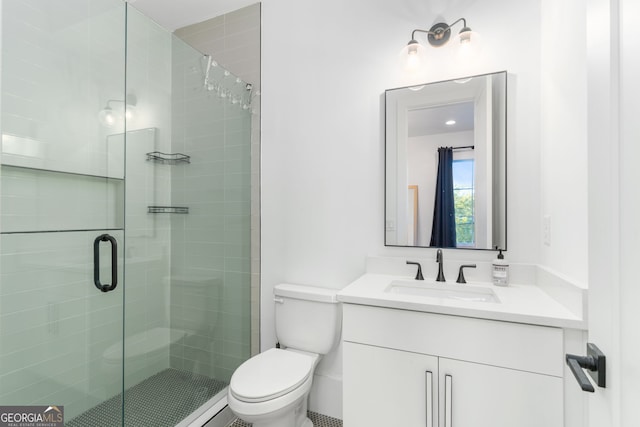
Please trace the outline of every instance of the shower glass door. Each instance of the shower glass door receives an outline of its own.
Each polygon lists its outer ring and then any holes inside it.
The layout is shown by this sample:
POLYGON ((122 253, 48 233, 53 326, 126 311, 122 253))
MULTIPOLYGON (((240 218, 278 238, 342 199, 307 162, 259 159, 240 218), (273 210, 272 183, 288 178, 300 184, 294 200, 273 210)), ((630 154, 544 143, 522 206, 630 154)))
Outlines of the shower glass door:
POLYGON ((164 427, 186 424, 225 396, 228 383, 235 368, 250 356, 251 312, 250 286, 251 280, 250 246, 251 182, 251 86, 149 19, 130 6, 127 13, 127 97, 137 100, 136 111, 127 119, 126 170, 126 224, 125 368, 124 425, 164 427))
POLYGON ((66 427, 168 426, 185 425, 224 398, 232 372, 251 355, 251 114, 252 86, 119 0, 1 0, 0 5, 1 56, 0 67, 0 406, 43 406, 42 411, 63 411, 66 427))
POLYGON ((0 264, 0 404, 21 406, 42 405, 48 411, 63 411, 67 426, 99 426, 122 425, 123 358, 122 351, 124 282, 123 265, 124 241, 125 106, 127 102, 125 87, 125 64, 126 8, 121 0, 3 0, 1 4, 1 53, 0 264), (102 402, 111 402, 95 419, 82 419, 79 415, 102 402))

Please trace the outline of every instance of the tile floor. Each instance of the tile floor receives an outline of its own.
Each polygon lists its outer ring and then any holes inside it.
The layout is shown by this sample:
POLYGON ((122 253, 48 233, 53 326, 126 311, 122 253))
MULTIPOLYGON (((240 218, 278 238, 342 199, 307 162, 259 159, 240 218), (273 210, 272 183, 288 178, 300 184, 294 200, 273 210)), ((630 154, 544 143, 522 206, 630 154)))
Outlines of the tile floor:
MULTIPOLYGON (((309 411, 308 414, 309 417, 313 423, 314 427, 342 427, 343 425, 342 420, 334 418, 324 415, 309 411)), ((228 427, 251 427, 251 424, 246 423, 241 420, 237 419, 228 427)))
MULTIPOLYGON (((125 391, 125 425, 140 427, 173 427, 183 419, 224 388, 228 384, 205 376, 173 369, 166 369, 134 386, 125 391)), ((66 423, 66 427, 122 427, 122 394, 118 394, 83 413, 66 423)))

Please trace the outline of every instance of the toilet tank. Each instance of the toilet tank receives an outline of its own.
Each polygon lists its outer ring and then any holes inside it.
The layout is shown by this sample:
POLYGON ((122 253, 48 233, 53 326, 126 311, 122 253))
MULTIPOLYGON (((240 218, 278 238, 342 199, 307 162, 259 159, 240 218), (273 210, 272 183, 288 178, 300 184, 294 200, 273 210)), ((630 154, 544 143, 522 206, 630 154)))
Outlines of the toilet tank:
POLYGON ((276 335, 280 344, 290 348, 323 355, 328 353, 337 343, 340 337, 342 318, 341 304, 337 300, 337 290, 292 284, 278 284, 274 289, 276 335))

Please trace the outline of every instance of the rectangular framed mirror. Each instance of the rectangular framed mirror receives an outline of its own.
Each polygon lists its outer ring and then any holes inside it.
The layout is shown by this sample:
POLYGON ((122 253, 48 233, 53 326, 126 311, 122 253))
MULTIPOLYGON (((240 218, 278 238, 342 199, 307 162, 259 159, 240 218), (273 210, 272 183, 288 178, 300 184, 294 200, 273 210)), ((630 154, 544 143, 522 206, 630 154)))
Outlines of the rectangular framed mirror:
POLYGON ((452 80, 387 90, 385 94, 386 139, 385 194, 385 246, 480 249, 507 249, 506 180, 507 72, 498 72, 452 80), (415 196, 408 188, 415 189, 415 196))

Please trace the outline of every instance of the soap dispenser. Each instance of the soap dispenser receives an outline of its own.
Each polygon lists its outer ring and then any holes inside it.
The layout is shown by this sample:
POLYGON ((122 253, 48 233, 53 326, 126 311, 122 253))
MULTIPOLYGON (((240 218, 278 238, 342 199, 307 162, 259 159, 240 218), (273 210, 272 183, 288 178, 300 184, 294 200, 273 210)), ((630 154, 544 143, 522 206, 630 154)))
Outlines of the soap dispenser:
POLYGON ((493 284, 497 286, 508 286, 509 280, 509 264, 505 259, 501 249, 499 249, 499 253, 492 263, 492 274, 493 284))

